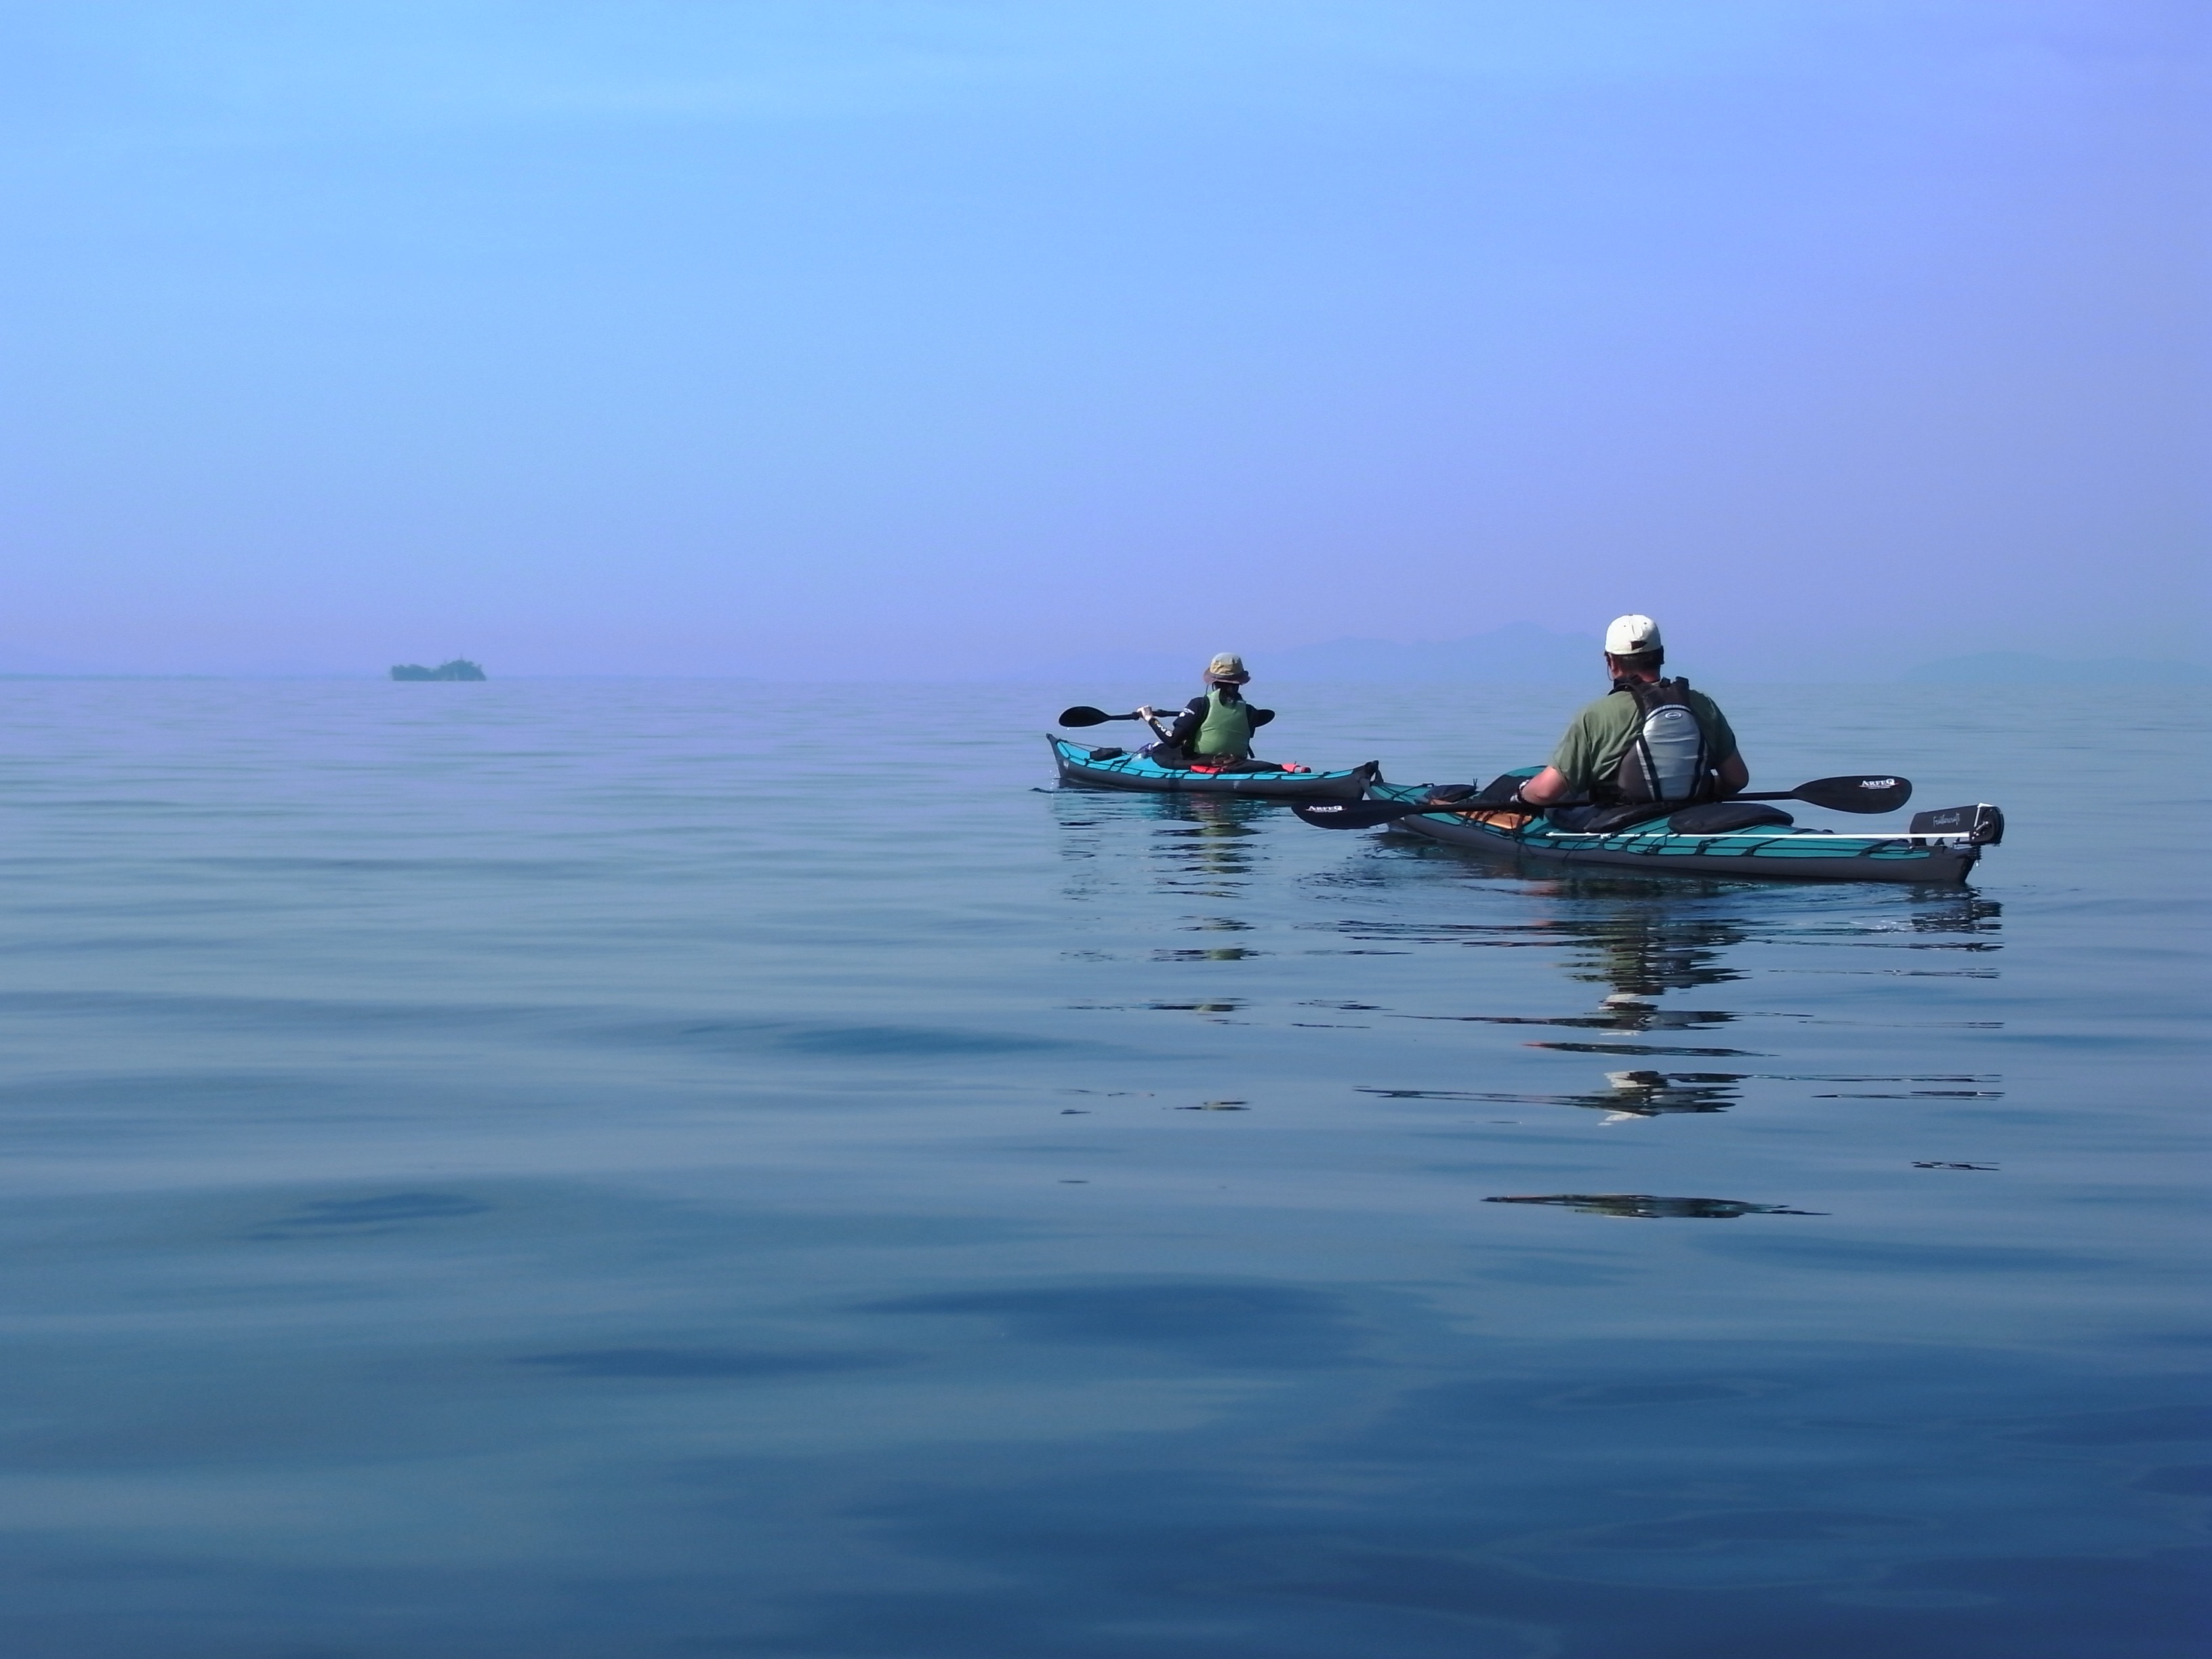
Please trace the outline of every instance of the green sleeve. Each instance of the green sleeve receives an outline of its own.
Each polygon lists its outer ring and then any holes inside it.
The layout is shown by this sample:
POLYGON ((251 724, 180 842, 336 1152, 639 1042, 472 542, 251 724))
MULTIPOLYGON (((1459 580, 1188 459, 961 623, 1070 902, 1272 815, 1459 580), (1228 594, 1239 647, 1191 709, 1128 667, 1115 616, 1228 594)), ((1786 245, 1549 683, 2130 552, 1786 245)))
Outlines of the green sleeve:
POLYGON ((1607 697, 1587 706, 1576 715, 1553 754, 1549 764, 1560 773, 1577 793, 1586 793, 1601 775, 1601 763, 1613 733, 1612 728, 1620 724, 1613 704, 1627 701, 1607 697))

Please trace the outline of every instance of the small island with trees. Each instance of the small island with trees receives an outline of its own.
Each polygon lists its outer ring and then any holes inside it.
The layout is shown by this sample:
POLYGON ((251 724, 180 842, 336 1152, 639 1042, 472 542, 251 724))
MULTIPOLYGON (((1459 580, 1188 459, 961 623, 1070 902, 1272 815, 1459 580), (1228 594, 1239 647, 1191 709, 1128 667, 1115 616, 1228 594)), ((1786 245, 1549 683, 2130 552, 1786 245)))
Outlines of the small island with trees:
POLYGON ((481 665, 471 660, 456 658, 433 668, 413 664, 395 665, 390 669, 390 678, 396 681, 483 681, 488 678, 481 665))

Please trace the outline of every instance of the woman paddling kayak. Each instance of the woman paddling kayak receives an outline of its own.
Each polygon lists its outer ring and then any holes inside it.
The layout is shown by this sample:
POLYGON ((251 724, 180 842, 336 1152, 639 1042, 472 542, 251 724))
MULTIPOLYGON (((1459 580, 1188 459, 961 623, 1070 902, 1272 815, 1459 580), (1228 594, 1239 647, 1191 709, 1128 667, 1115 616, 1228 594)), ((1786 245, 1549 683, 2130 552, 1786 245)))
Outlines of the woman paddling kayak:
POLYGON ((1375 763, 1328 773, 1253 758, 1253 733, 1274 719, 1274 711, 1253 707, 1242 694, 1251 677, 1238 654, 1221 652, 1210 659, 1204 672, 1206 691, 1189 702, 1168 726, 1165 712, 1146 704, 1130 714, 1110 714, 1086 707, 1071 708, 1060 716, 1062 726, 1089 726, 1117 720, 1142 720, 1158 740, 1133 754, 1121 748, 1087 748, 1056 736, 1050 738, 1061 782, 1166 793, 1223 793, 1285 800, 1355 800, 1381 775, 1375 763))
MULTIPOLYGON (((1254 733, 1275 718, 1275 710, 1255 708, 1243 697, 1243 690, 1251 678, 1239 653, 1218 653, 1209 660, 1203 675, 1206 691, 1190 700, 1175 717, 1174 723, 1147 752, 1160 765, 1221 771, 1257 772, 1288 769, 1273 763, 1254 760, 1252 750, 1254 733)), ((1146 704, 1138 710, 1158 732, 1164 713, 1146 704)))

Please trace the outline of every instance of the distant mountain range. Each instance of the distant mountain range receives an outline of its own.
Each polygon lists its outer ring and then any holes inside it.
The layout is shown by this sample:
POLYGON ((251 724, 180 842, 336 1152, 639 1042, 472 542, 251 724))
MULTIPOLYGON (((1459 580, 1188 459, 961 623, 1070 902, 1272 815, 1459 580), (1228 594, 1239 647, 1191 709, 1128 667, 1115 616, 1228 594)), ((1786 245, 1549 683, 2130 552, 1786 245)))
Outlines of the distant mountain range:
MULTIPOLYGON (((1511 624, 1486 634, 1449 641, 1405 643, 1354 637, 1247 653, 1255 678, 1265 682, 1350 681, 1567 683, 1602 678, 1595 637, 1558 634, 1531 624, 1511 624)), ((1187 653, 1099 653, 1064 659, 1023 678, 1058 681, 1091 677, 1127 684, 1162 682, 1171 688, 1196 684, 1208 652, 1201 648, 1187 653)))
POLYGON ((1950 684, 2010 682, 2168 684, 2212 681, 2212 666, 2181 661, 2114 658, 2069 660, 2019 652, 1992 652, 1942 659, 1910 669, 1899 678, 1910 682, 1950 684))
MULTIPOLYGON (((1603 686, 1599 641, 1594 636, 1559 634, 1531 624, 1512 624, 1478 635, 1445 641, 1401 643, 1353 636, 1293 647, 1250 650, 1247 657, 1256 679, 1266 684, 1308 681, 1556 684, 1603 686)), ((2181 684, 2212 680, 2212 668, 2184 661, 2118 658, 2063 659, 2026 653, 1998 652, 1950 657, 1903 669, 1874 669, 1869 678, 1923 684, 2054 683, 2084 684, 2181 684)), ((1055 684, 1092 679, 1155 696, 1162 688, 1195 686, 1206 653, 1202 649, 1186 653, 1126 653, 1086 654, 1062 659, 1021 677, 1055 684)), ((1791 678, 1768 660, 1730 656, 1708 665, 1704 678, 1727 684, 1791 678)), ((1683 664, 1695 676, 1697 665, 1683 664)))
POLYGON ((1267 659, 1269 678, 1287 680, 1376 680, 1562 683, 1601 678, 1599 641, 1589 636, 1554 633, 1533 625, 1515 624, 1478 635, 1440 642, 1401 643, 1350 637, 1270 653, 1267 659))

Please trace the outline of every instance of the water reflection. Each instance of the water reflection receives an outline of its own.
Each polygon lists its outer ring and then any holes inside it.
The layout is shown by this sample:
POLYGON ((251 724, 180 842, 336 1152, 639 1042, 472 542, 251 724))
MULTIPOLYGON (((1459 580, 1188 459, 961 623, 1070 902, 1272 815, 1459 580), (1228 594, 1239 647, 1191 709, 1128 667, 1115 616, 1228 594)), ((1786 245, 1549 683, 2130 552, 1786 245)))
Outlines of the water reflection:
MULTIPOLYGON (((1811 1073, 1667 1072, 1638 1069, 1607 1072, 1604 1088, 1577 1092, 1490 1091, 1366 1086, 1356 1091, 1374 1097, 1568 1106, 1601 1111, 1615 1116, 1652 1117, 1673 1113, 1722 1111, 1741 1100, 1741 1085, 1752 1081, 1800 1083, 1881 1083, 1894 1085, 1996 1085, 2002 1080, 1996 1074, 1964 1073, 1832 1074, 1811 1073)), ((1902 1088, 1880 1091, 1838 1091, 1814 1093, 1812 1099, 2002 1099, 2002 1089, 1948 1086, 1902 1088)))
POLYGON ((1841 925, 1808 925, 1793 931, 1798 943, 1856 948, 1928 950, 1984 952, 2001 950, 2002 902, 1975 894, 1943 889, 1907 890, 1911 902, 1899 913, 1888 913, 1841 925), (1900 934, 1967 936, 1940 939, 1900 938, 1900 934))
MULTIPOLYGON (((1266 836, 1280 829, 1280 810, 1265 802, 1218 797, 1133 794, 1118 797, 1063 792, 1056 802, 1062 831, 1057 841, 1061 857, 1075 863, 1141 852, 1153 885, 1160 890, 1227 900, 1247 897, 1250 876, 1263 858, 1266 836)), ((1106 872, 1072 872, 1066 890, 1072 896, 1091 897, 1111 876, 1106 872)), ((1194 928, 1240 931, 1250 924, 1231 918, 1205 916, 1188 919, 1194 928)))
MULTIPOLYGON (((1511 949, 1565 947, 1569 953, 1568 978, 1608 985, 1620 1018, 1633 1019, 1635 1008, 1665 993, 1716 986, 1745 978, 1747 971, 1724 960, 1724 953, 1753 937, 1741 916, 1674 909, 1648 902, 1610 910, 1564 908, 1540 914, 1532 920, 1475 923, 1392 922, 1365 920, 1338 923, 1337 931, 1362 940, 1511 949)), ((1709 1020, 1731 1017, 1722 1011, 1705 1016, 1709 1020)))
POLYGON ((1582 1213, 1637 1218, 1737 1218, 1748 1214, 1814 1215, 1823 1213, 1779 1205, 1697 1197, 1671 1197, 1628 1194, 1565 1194, 1544 1195, 1508 1195, 1486 1198, 1485 1202, 1563 1206, 1582 1213))
POLYGON ((1570 978, 1608 985, 1613 995, 1630 1004, 1668 992, 1708 988, 1742 979, 1746 971, 1726 962, 1725 954, 1750 938, 1748 927, 1738 917, 1681 912, 1641 904, 1565 919, 1565 927, 1581 946, 1578 960, 1568 969, 1570 978))
MULTIPOLYGON (((1643 1018, 1646 1028, 1723 1022, 1735 1016, 1725 1010, 1661 1011, 1653 1005, 1662 995, 1744 980, 1751 971, 1737 959, 1743 947, 1764 945, 1993 951, 2001 948, 2002 905, 1997 901, 1947 889, 1808 890, 1801 888, 1728 889, 1718 884, 1645 883, 1626 891, 1594 890, 1586 884, 1554 881, 1519 883, 1513 890, 1536 908, 1519 919, 1463 922, 1358 918, 1334 922, 1331 931, 1364 941, 1501 949, 1565 948, 1567 978, 1609 988, 1600 1012, 1556 1022, 1625 1025, 1643 1018)), ((1994 969, 1873 969, 1822 970, 1989 975, 1994 969)))
POLYGON ((1607 1073, 1606 1078, 1611 1091, 1609 1097, 1587 1097, 1577 1103, 1602 1107, 1616 1114, 1650 1117, 1672 1113, 1721 1111, 1738 1101, 1743 1076, 1736 1073, 1671 1073, 1640 1069, 1607 1073))
MULTIPOLYGON (((1723 1011, 1697 1011, 1679 1023, 1669 1021, 1654 1009, 1644 1020, 1626 1019, 1617 1023, 1603 1018, 1571 1017, 1552 1019, 1527 1017, 1419 1015, 1404 1017, 1453 1023, 1593 1027, 1630 1031, 1677 1030, 1691 1030, 1731 1021, 1741 1016, 1723 1011)), ((1729 1047, 1557 1040, 1527 1042, 1526 1047, 1558 1051, 1589 1054, 1729 1057, 1747 1055, 1758 1052, 1729 1047)))
POLYGON ((1146 816, 1152 821, 1151 843, 1154 878, 1164 890, 1196 892, 1215 899, 1242 896, 1259 853, 1264 819, 1279 813, 1267 804, 1206 796, 1146 797, 1146 816))
POLYGON ((1411 1017, 1464 1023, 1588 1029, 1639 1033, 1655 1030, 1697 1030, 1729 1023, 1740 1017, 1731 1011, 1705 1009, 1662 1009, 1656 1004, 1631 994, 1617 993, 1605 998, 1600 1010, 1593 1014, 1553 1017, 1465 1015, 1428 1015, 1411 1017))
MULTIPOLYGON (((1882 893, 1696 888, 1686 892, 1650 882, 1626 887, 1555 882, 1519 884, 1513 891, 1540 904, 1534 913, 1469 922, 1358 920, 1336 924, 1340 935, 1422 946, 1554 950, 1565 979, 1607 988, 1595 1006, 1558 1012, 1385 1012, 1387 1018, 1478 1027, 1527 1029, 1522 1048, 1639 1060, 1774 1058, 1767 1048, 1662 1039, 1742 1032, 1752 1021, 1772 1046, 1796 1028, 1838 1023, 1815 1012, 1721 1006, 1713 991, 1770 971, 1995 975, 1995 969, 1791 969, 1775 958, 1773 946, 1993 950, 2001 948, 2002 905, 1948 890, 1882 893), (1668 997, 1695 994, 1694 1006, 1668 1006, 1668 997)), ((1567 1106, 1604 1113, 1609 1121, 1724 1111, 1742 1100, 1742 1085, 1753 1080, 1888 1087, 1819 1089, 1811 1099, 1981 1099, 2002 1097, 1994 1073, 1678 1070, 1632 1063, 1605 1073, 1602 1087, 1542 1091, 1367 1088, 1376 1097, 1567 1106)), ((1934 1022, 1896 1019, 1850 1022, 1928 1030, 1934 1022)), ((1993 1029, 1995 1021, 1946 1023, 1993 1029)))
POLYGON ((1738 1086, 1750 1074, 1687 1073, 1672 1073, 1638 1070, 1607 1073, 1603 1088, 1576 1092, 1487 1091, 1364 1087, 1356 1092, 1381 1098, 1463 1101, 1502 1104, 1566 1106, 1603 1112, 1610 1117, 1653 1117, 1673 1113, 1721 1112, 1741 1099, 1738 1086))

